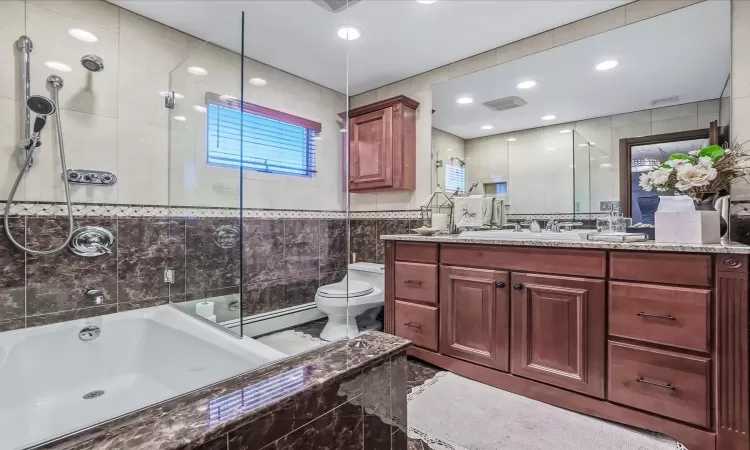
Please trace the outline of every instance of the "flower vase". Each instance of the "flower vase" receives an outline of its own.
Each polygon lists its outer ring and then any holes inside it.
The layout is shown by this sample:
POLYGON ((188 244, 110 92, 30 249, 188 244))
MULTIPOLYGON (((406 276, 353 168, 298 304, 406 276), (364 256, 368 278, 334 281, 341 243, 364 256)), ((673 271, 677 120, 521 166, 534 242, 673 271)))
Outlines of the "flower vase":
MULTIPOLYGON (((718 210, 697 209, 698 203, 685 196, 662 196, 655 217, 655 242, 686 244, 715 244, 720 242, 720 223, 718 210)), ((705 208, 707 203, 714 203, 700 200, 700 206, 705 208)))
MULTIPOLYGON (((704 192, 694 195, 693 200, 696 211, 717 211, 716 206, 716 200, 723 195, 715 192, 704 192)), ((724 236, 726 234, 728 227, 726 220, 719 213, 720 227, 720 236, 724 236)))

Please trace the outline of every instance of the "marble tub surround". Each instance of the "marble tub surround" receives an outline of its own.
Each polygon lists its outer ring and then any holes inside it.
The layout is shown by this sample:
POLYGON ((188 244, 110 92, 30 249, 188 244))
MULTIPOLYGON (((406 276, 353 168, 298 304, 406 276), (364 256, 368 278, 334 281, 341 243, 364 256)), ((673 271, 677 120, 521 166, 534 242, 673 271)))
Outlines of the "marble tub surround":
POLYGON ((511 240, 488 238, 466 238, 455 235, 444 235, 422 236, 414 234, 400 234, 396 235, 381 235, 380 239, 384 241, 400 241, 466 244, 504 245, 521 247, 525 246, 532 247, 581 248, 616 250, 630 250, 664 252, 707 253, 750 254, 750 245, 733 242, 718 244, 686 244, 647 242, 619 243, 596 241, 564 241, 542 240, 511 240))
POLYGON ((372 331, 351 340, 337 342, 148 408, 37 447, 41 449, 111 450, 118 449, 141 450, 190 450, 331 449, 352 450, 379 449, 406 450, 406 351, 410 341, 372 331), (271 391, 282 392, 276 397, 264 395, 271 391))

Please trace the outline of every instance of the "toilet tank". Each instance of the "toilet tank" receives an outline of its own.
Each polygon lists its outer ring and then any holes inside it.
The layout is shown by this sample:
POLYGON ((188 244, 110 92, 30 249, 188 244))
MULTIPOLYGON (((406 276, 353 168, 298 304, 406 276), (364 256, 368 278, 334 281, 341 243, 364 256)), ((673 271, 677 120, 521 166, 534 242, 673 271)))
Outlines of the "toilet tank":
POLYGON ((356 262, 358 263, 349 264, 348 269, 348 279, 367 282, 374 287, 380 289, 384 289, 385 276, 383 264, 364 262, 356 262))

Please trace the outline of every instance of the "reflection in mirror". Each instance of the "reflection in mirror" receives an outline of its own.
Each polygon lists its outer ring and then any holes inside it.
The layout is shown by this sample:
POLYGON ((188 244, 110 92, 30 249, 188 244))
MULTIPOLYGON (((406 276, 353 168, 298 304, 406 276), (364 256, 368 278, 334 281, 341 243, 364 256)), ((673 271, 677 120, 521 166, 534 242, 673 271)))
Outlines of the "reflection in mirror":
POLYGON ((671 133, 683 132, 700 133, 700 140, 689 145, 701 145, 707 141, 711 123, 716 122, 712 142, 724 143, 729 122, 727 82, 730 68, 729 2, 704 2, 441 83, 433 87, 433 185, 447 186, 455 172, 463 172, 462 186, 467 189, 474 183, 479 187, 471 193, 496 197, 506 214, 501 222, 556 219, 575 219, 592 229, 596 218, 616 209, 640 222, 643 218, 636 200, 641 196, 633 169, 655 150, 653 145, 672 142, 662 149, 667 155, 680 140, 671 133), (465 166, 454 169, 450 157, 463 151, 465 166), (624 149, 633 149, 632 158, 624 149))

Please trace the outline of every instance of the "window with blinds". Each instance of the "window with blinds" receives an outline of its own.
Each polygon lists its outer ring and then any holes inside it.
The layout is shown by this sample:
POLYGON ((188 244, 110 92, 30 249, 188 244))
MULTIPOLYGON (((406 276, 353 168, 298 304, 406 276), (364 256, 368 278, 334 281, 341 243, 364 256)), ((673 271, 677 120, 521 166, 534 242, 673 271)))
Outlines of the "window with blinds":
POLYGON ((275 174, 309 177, 315 177, 315 141, 321 129, 320 124, 306 119, 233 99, 227 99, 211 93, 206 95, 207 118, 207 163, 211 165, 238 168, 251 171, 275 174))
POLYGON ((446 193, 452 193, 456 191, 465 192, 465 167, 458 165, 447 165, 445 168, 445 189, 446 193))

